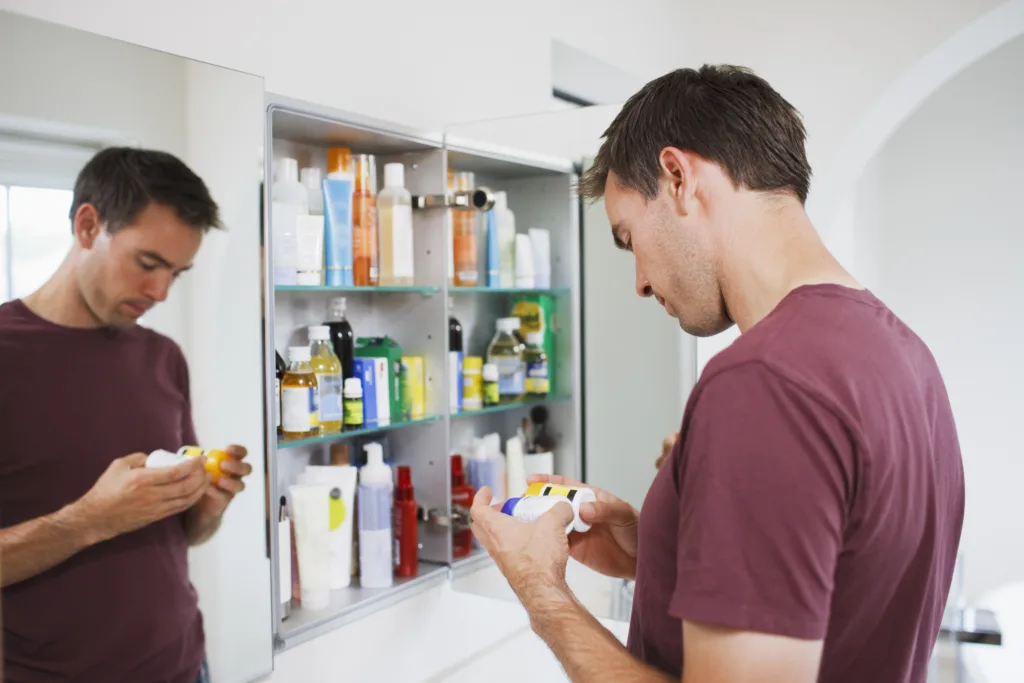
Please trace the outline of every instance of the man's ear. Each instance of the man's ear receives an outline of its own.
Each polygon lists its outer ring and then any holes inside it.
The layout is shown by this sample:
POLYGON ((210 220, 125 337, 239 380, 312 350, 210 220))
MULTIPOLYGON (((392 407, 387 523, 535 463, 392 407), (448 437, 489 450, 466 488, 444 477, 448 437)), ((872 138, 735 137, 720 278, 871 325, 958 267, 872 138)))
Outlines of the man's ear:
POLYGON ((661 168, 663 178, 667 178, 667 191, 681 215, 686 215, 693 211, 696 193, 696 177, 694 160, 691 153, 672 147, 664 147, 659 154, 659 164, 661 168))
POLYGON ((96 240, 100 235, 104 228, 96 209, 92 204, 84 203, 76 210, 72 220, 72 231, 75 239, 80 246, 85 249, 91 249, 96 240))

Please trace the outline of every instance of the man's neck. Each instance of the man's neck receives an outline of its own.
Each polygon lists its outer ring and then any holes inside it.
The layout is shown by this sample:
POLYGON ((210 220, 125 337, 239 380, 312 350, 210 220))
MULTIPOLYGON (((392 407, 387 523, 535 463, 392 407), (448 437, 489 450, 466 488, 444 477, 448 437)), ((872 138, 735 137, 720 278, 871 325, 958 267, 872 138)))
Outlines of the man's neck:
POLYGON ((84 300, 76 285, 69 260, 65 260, 55 273, 41 288, 21 300, 37 316, 52 323, 66 327, 87 329, 103 327, 102 323, 93 313, 84 300))
POLYGON ((862 288, 826 248, 800 204, 794 202, 761 211, 757 220, 736 220, 743 233, 724 247, 722 289, 728 311, 741 333, 745 333, 771 312, 792 291, 802 286, 817 284, 835 284, 856 289, 862 288))

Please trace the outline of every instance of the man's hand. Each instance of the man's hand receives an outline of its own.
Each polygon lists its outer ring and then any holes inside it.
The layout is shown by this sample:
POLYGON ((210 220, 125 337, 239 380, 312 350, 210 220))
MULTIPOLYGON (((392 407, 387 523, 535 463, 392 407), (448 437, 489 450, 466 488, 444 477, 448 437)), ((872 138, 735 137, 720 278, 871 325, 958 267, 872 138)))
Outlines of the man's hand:
POLYGON ((186 516, 186 531, 192 545, 200 544, 210 538, 219 527, 221 518, 229 504, 237 494, 245 489, 243 478, 252 473, 251 465, 243 461, 247 454, 247 449, 238 445, 229 445, 225 450, 229 456, 220 461, 221 476, 205 492, 193 509, 189 510, 186 516))
POLYGON ((679 433, 678 431, 663 440, 661 455, 657 459, 655 465, 655 469, 660 469, 670 454, 675 444, 679 437, 679 433))
POLYGON ((545 482, 560 485, 592 488, 597 498, 597 502, 580 506, 580 517, 593 527, 585 533, 572 533, 569 537, 570 554, 573 559, 602 574, 617 578, 634 579, 636 572, 637 540, 639 514, 632 506, 604 490, 557 476, 534 475, 528 478, 530 483, 545 482))
POLYGON ((207 490, 205 494, 199 501, 197 506, 203 516, 217 517, 222 515, 233 498, 245 488, 243 478, 252 473, 251 465, 243 461, 247 454, 247 449, 238 445, 229 445, 225 450, 229 456, 220 462, 221 476, 207 490))
POLYGON ((114 460, 107 468, 89 491, 80 499, 69 506, 71 516, 79 518, 90 532, 92 543, 106 540, 187 510, 201 498, 209 481, 201 459, 194 459, 170 468, 145 469, 146 453, 136 453, 114 460))
POLYGON ((565 586, 565 575, 569 552, 569 545, 565 530, 574 517, 572 506, 567 503, 556 505, 533 522, 525 522, 504 514, 491 506, 492 492, 488 487, 483 487, 476 494, 470 512, 473 532, 494 560, 502 573, 528 610, 531 599, 551 590, 558 590, 565 586))

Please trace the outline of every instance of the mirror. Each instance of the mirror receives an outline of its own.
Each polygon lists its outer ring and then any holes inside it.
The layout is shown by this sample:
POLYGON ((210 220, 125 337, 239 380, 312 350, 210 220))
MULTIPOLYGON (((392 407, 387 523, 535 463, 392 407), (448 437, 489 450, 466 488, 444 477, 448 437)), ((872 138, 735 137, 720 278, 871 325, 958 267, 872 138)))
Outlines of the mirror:
MULTIPOLYGON (((564 252, 572 253, 578 264, 578 290, 579 336, 565 351, 577 357, 580 383, 577 400, 581 438, 577 448, 578 470, 568 470, 565 456, 556 463, 556 472, 608 490, 639 508, 654 477, 663 439, 678 429, 686 397, 694 381, 695 345, 653 300, 643 302, 636 297, 633 259, 614 247, 603 201, 579 202, 572 187, 569 199, 577 205, 578 219, 565 239, 564 252)), ((498 161, 508 153, 541 164, 567 159, 576 165, 576 175, 588 168, 601 143, 601 135, 621 108, 621 104, 553 111, 524 116, 451 125, 446 131, 450 166, 457 170, 462 156, 451 151, 462 146, 489 150, 498 161)), ((580 600, 598 617, 622 618, 620 584, 570 562, 569 581, 580 600)), ((516 232, 522 234, 549 215, 545 202, 557 191, 554 187, 529 193, 508 191, 508 207, 514 215, 516 232)), ((493 597, 516 599, 494 566, 483 565, 483 570, 456 574, 456 589, 493 597)), ((505 177, 483 166, 476 175, 493 189, 518 188, 519 179, 505 177)), ((473 309, 459 311, 472 320, 486 315, 489 302, 479 301, 473 309)), ((486 244, 481 244, 479 258, 486 259, 486 244)))
MULTIPOLYGON (((203 179, 219 207, 224 229, 209 232, 190 271, 175 283, 167 300, 144 315, 140 323, 169 337, 182 348, 189 365, 191 408, 200 444, 213 449, 232 443, 246 445, 254 472, 246 479, 247 489, 233 499, 214 538, 188 551, 189 577, 197 592, 213 681, 250 681, 272 670, 270 574, 267 556, 261 358, 260 196, 262 191, 263 79, 9 13, 0 12, 0 217, 0 302, 25 297, 45 282, 60 264, 72 243, 68 213, 78 170, 100 149, 110 146, 130 146, 166 151, 178 157, 203 179)), ((4 627, 8 651, 20 635, 31 650, 33 633, 15 609, 17 584, 4 589, 4 627)), ((117 610, 89 616, 98 628, 117 610)), ((33 579, 36 591, 46 584, 46 575, 33 579)), ((10 471, 0 452, 0 466, 6 478, 10 471)), ((0 386, 0 405, 10 399, 0 386)), ((75 362, 90 362, 84 351, 75 362)), ((152 614, 154 623, 169 618, 152 614)), ((102 430, 125 428, 113 423, 102 430)), ((9 501, 0 500, 0 514, 9 501)))

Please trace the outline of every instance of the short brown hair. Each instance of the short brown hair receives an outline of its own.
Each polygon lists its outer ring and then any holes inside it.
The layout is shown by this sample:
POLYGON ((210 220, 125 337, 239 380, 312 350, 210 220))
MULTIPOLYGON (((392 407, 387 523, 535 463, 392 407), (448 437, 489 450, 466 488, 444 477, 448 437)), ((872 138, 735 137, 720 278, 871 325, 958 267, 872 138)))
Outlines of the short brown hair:
POLYGON ((690 151, 720 165, 737 186, 758 191, 792 193, 804 204, 808 193, 811 173, 804 146, 806 134, 799 112, 764 80, 746 68, 727 65, 705 65, 698 69, 678 69, 651 81, 630 98, 602 136, 604 140, 591 167, 582 177, 577 190, 581 197, 595 199, 603 196, 609 172, 613 171, 621 184, 642 194, 649 200, 657 197, 660 172, 659 154, 666 146, 690 151))
POLYGON ((212 228, 221 227, 218 207, 204 182, 180 159, 168 152, 127 147, 109 147, 98 152, 80 171, 75 184, 69 217, 72 221, 79 208, 86 203, 93 205, 108 234, 114 234, 133 222, 151 202, 171 207, 181 221, 205 233, 212 228))

